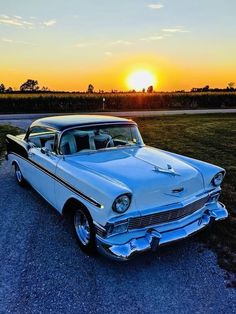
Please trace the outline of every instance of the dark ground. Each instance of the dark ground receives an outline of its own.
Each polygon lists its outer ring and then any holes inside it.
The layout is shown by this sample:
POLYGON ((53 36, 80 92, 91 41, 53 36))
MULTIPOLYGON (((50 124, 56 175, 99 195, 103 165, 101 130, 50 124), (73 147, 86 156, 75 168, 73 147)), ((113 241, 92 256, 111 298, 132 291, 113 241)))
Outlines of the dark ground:
POLYGON ((207 313, 236 313, 236 290, 227 288, 225 284, 224 273, 217 265, 215 255, 192 238, 168 247, 164 247, 156 254, 143 255, 127 263, 115 263, 100 256, 88 257, 80 251, 74 238, 69 224, 31 188, 22 188, 17 185, 10 169, 5 161, 0 168, 1 191, 0 204, 1 225, 0 232, 0 313, 130 313, 207 313))

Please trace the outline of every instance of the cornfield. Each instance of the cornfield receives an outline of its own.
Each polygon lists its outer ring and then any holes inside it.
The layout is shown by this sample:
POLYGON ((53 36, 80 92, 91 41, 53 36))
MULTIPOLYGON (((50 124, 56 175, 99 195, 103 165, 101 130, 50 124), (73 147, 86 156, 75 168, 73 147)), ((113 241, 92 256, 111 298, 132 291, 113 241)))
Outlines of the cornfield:
POLYGON ((195 109, 232 108, 236 108, 236 92, 212 92, 182 93, 154 93, 150 94, 136 93, 120 93, 116 94, 110 93, 103 94, 97 93, 92 94, 80 93, 22 93, 0 94, 0 113, 21 113, 64 112, 62 113, 73 112, 112 111, 153 110, 186 109, 195 109), (104 104, 104 108, 103 105, 103 99, 105 99, 104 104))

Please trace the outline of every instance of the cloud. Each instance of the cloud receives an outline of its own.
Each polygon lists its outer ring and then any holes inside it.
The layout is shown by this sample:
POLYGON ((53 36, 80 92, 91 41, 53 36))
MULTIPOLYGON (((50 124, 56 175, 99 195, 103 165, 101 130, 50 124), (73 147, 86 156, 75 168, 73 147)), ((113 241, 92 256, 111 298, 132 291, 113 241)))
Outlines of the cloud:
POLYGON ((20 20, 15 18, 11 18, 7 17, 9 18, 1 18, 0 20, 0 24, 10 25, 19 26, 23 26, 23 23, 19 21, 20 20))
POLYGON ((132 45, 133 43, 134 42, 123 40, 117 40, 109 43, 111 44, 109 45, 132 45))
POLYGON ((181 26, 177 26, 179 27, 170 28, 166 28, 162 29, 163 32, 170 33, 188 33, 191 31, 183 29, 183 27, 181 26))
POLYGON ((160 9, 164 7, 164 5, 159 3, 155 3, 157 4, 148 4, 147 7, 151 9, 160 9))
POLYGON ((13 40, 5 38, 0 39, 3 41, 1 42, 12 43, 13 41, 13 40))
POLYGON ((158 34, 145 37, 139 39, 142 41, 150 42, 155 41, 161 40, 165 38, 174 36, 174 34, 179 33, 189 33, 190 31, 183 28, 185 27, 182 26, 174 26, 176 27, 167 28, 163 28, 161 31, 163 32, 160 34, 158 34))
POLYGON ((163 36, 157 35, 158 36, 153 35, 155 36, 150 36, 143 38, 142 38, 139 40, 150 42, 151 41, 155 41, 163 39, 163 36))
POLYGON ((46 26, 47 27, 54 25, 56 22, 55 18, 47 21, 38 21, 36 17, 30 17, 28 20, 18 15, 10 16, 3 14, 1 15, 0 16, 0 24, 5 25, 19 27, 25 29, 31 29, 39 27, 40 28, 41 26, 41 28, 46 26))
POLYGON ((28 45, 34 46, 36 45, 29 42, 24 41, 20 41, 7 38, 1 38, 1 41, 5 43, 11 44, 15 44, 28 45))
POLYGON ((34 24, 34 23, 26 21, 21 22, 24 24, 22 25, 26 25, 33 26, 34 24))
POLYGON ((57 23, 56 22, 56 21, 57 20, 53 19, 51 20, 50 20, 43 22, 43 26, 44 25, 48 27, 52 26, 57 23))

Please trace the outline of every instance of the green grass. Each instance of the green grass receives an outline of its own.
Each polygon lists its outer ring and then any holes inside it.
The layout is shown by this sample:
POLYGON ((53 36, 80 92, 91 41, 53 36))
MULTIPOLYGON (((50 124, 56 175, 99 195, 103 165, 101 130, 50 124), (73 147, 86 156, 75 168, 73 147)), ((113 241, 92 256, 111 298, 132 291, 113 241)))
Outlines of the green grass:
MULTIPOLYGON (((146 144, 166 150, 185 155, 218 165, 226 169, 227 173, 224 182, 221 200, 227 207, 230 213, 230 217, 227 220, 214 224, 210 231, 206 231, 202 234, 202 238, 217 251, 220 265, 229 270, 236 271, 236 170, 236 114, 213 114, 209 115, 193 115, 171 116, 165 116, 141 118, 134 119, 139 125, 143 138, 146 144)), ((4 147, 4 138, 6 133, 18 134, 19 129, 9 126, 0 126, 0 154, 3 155, 4 147)))
POLYGON ((226 220, 213 225, 212 230, 208 230, 202 234, 202 239, 207 240, 209 245, 217 251, 220 265, 229 270, 236 272, 236 172, 236 114, 220 114, 218 115, 186 115, 165 117, 139 118, 135 119, 138 124, 146 144, 166 150, 185 155, 208 162, 218 165, 226 169, 227 173, 224 181, 222 194, 220 199, 226 206, 231 216, 226 220))

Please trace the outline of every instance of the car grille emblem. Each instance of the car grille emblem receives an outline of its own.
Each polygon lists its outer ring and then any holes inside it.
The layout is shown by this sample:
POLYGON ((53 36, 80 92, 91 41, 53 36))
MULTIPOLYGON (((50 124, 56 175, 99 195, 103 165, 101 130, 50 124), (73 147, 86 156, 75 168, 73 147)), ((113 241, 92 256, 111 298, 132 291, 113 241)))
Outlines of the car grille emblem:
POLYGON ((180 188, 173 189, 172 192, 173 193, 179 193, 183 191, 184 191, 184 187, 180 187, 180 188))

